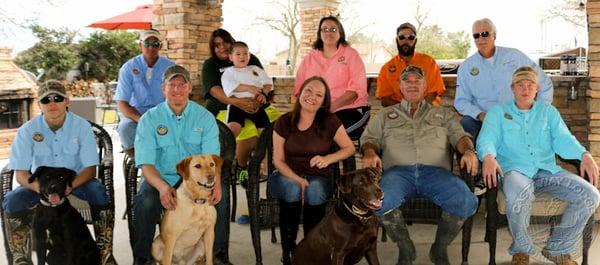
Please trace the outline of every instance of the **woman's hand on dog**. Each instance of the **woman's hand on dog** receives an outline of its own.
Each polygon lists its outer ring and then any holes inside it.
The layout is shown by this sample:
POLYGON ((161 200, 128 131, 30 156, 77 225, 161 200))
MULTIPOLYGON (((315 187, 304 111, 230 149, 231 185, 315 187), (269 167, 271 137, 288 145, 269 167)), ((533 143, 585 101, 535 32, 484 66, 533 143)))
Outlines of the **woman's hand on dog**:
POLYGON ((177 203, 176 199, 177 195, 176 194, 176 190, 169 186, 168 184, 164 183, 164 185, 159 189, 160 199, 162 205, 165 209, 170 210, 175 210, 177 203))

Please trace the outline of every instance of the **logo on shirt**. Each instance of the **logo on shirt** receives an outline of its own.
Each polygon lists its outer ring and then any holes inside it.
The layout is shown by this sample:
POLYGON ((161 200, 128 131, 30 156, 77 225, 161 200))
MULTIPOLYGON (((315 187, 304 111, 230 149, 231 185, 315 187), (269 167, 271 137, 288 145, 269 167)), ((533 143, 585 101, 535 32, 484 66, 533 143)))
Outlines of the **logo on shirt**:
POLYGON ((32 139, 37 142, 42 142, 44 140, 44 136, 41 133, 37 132, 33 135, 32 139))
POLYGON ((397 69, 395 65, 391 65, 388 69, 389 72, 392 73, 396 72, 397 69))
POLYGON ((162 136, 166 135, 168 133, 168 129, 167 127, 163 125, 159 125, 156 130, 159 135, 162 136))
POLYGON ((340 63, 345 64, 346 62, 345 61, 345 57, 344 56, 340 56, 337 61, 340 63))
POLYGON ((477 76, 479 73, 480 72, 478 68, 474 67, 470 70, 470 74, 473 76, 477 76))
POLYGON ((139 69, 135 68, 133 70, 132 68, 132 73, 135 75, 139 75, 141 72, 139 69))
POLYGON ((513 118, 510 114, 506 113, 504 114, 504 118, 508 120, 512 120, 513 118))
POLYGON ((392 111, 388 113, 387 116, 389 119, 393 120, 398 118, 399 117, 398 113, 394 112, 396 111, 392 111))
POLYGON ((253 69, 252 73, 254 76, 258 76, 258 73, 254 70, 253 69))

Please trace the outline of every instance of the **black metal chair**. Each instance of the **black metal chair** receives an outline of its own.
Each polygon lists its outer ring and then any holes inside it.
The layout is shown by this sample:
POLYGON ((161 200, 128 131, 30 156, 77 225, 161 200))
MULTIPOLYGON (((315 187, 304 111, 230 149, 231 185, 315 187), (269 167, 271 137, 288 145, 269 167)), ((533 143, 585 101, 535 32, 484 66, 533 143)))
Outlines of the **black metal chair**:
MULTIPOLYGON (((486 197, 486 206, 487 210, 486 227, 485 241, 489 243, 489 265, 496 265, 495 261, 497 234, 497 230, 502 223, 507 224, 504 202, 504 196, 498 188, 488 189, 486 197)), ((559 223, 567 203, 546 194, 539 194, 542 196, 537 196, 532 206, 531 224, 539 223, 548 224, 552 227, 559 223), (553 204, 550 211, 536 211, 535 208, 546 207, 549 203, 553 204), (556 201, 560 201, 560 203, 565 205, 556 205, 556 201)), ((591 247, 593 230, 598 221, 594 220, 594 215, 587 222, 582 235, 583 242, 582 249, 583 260, 582 265, 589 265, 589 248, 591 247)), ((580 160, 565 160, 558 158, 562 161, 575 167, 578 175, 580 160)))
MULTIPOLYGON (((127 156, 124 160, 124 165, 126 189, 125 188, 127 205, 126 212, 129 231, 129 236, 130 244, 133 250, 135 231, 134 223, 135 217, 133 209, 133 197, 137 194, 139 181, 141 177, 140 172, 135 166, 135 158, 127 156)), ((233 170, 232 167, 235 155, 235 148, 236 143, 232 133, 226 125, 217 120, 217 124, 219 129, 219 139, 221 151, 221 156, 224 160, 221 173, 222 183, 225 187, 229 187, 235 190, 235 182, 232 183, 233 170)), ((226 220, 230 220, 230 210, 227 210, 226 220)), ((231 210, 231 202, 227 200, 227 208, 231 210)), ((227 235, 229 235, 230 228, 227 224, 227 235)), ((226 188, 224 192, 230 192, 230 188, 226 188)))
MULTIPOLYGON (((108 207, 113 213, 113 219, 109 221, 111 227, 114 227, 114 211, 115 207, 114 200, 113 171, 113 152, 112 141, 109 134, 100 126, 90 121, 89 122, 92 126, 98 148, 98 153, 100 162, 96 169, 96 177, 105 185, 107 194, 109 201, 108 207)), ((6 167, 2 169, 0 185, 0 205, 4 199, 5 194, 12 190, 13 178, 14 172, 6 167)), ((4 212, 0 207, 0 213, 1 215, 5 248, 8 264, 12 264, 13 258, 6 239, 7 235, 6 227, 6 217, 4 212)), ((87 204, 79 205, 74 203, 74 205, 88 224, 93 224, 91 210, 87 204)))

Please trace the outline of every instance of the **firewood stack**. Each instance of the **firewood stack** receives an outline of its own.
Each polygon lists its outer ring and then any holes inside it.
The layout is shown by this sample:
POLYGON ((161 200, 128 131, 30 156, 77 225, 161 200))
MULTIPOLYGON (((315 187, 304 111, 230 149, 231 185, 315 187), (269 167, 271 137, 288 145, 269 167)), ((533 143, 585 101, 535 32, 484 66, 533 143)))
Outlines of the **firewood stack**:
POLYGON ((78 80, 73 82, 63 81, 66 88, 68 94, 72 97, 95 97, 99 100, 97 102, 100 104, 109 104, 112 102, 113 92, 109 88, 108 83, 99 83, 94 79, 90 80, 78 80))

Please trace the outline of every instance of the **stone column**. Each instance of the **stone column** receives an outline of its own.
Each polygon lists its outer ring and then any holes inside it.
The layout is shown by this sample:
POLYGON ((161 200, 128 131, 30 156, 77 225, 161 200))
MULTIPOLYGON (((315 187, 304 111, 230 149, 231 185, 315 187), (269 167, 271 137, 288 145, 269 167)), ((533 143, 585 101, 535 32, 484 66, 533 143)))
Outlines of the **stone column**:
POLYGON ((600 0, 588 0, 586 9, 588 17, 588 36, 589 42, 588 55, 588 59, 590 83, 587 95, 589 97, 588 104, 588 109, 590 117, 589 130, 589 150, 596 159, 596 161, 600 161, 600 78, 600 0))
POLYGON ((222 26, 222 4, 223 0, 154 0, 154 4, 158 7, 155 12, 156 16, 153 22, 153 27, 161 32, 164 38, 163 50, 160 52, 165 56, 188 69, 191 75, 193 86, 192 99, 196 101, 201 101, 199 90, 201 86, 201 68, 203 63, 210 55, 208 42, 212 31, 222 26))
POLYGON ((331 15, 338 16, 339 12, 338 8, 341 1, 339 0, 296 0, 299 6, 301 23, 301 34, 299 59, 303 58, 306 53, 310 50, 312 43, 316 40, 318 24, 322 17, 331 15))

